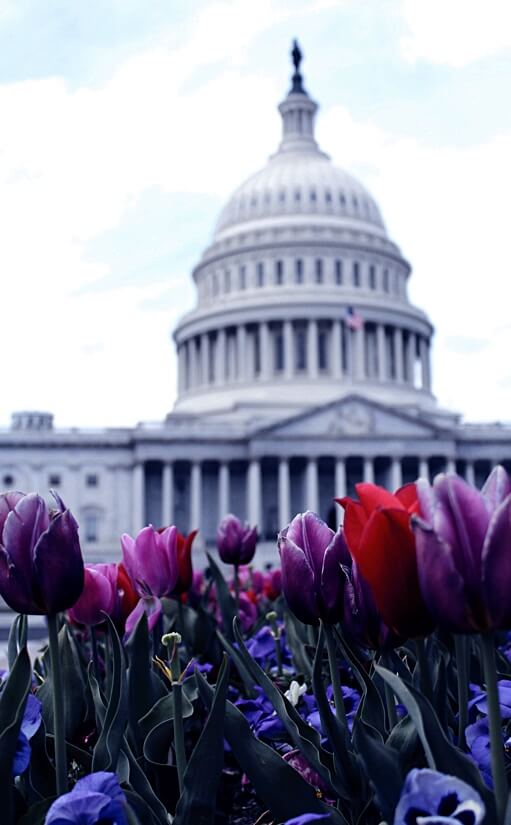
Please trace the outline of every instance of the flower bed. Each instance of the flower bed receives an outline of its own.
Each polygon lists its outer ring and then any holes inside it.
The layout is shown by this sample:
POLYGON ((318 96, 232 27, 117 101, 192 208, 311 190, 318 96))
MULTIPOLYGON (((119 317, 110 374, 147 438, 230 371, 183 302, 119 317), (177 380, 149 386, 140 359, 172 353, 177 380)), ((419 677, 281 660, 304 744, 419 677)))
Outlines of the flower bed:
POLYGON ((10 492, 0 496, 0 594, 17 613, 8 642, 8 668, 0 684, 0 805, 2 825, 215 825, 300 825, 322 821, 338 825, 418 825, 440 823, 508 825, 511 821, 508 784, 511 707, 510 623, 511 619, 511 479, 497 467, 479 492, 455 476, 439 476, 431 486, 422 479, 392 494, 371 484, 357 485, 357 500, 339 499, 345 513, 343 529, 335 533, 313 513, 300 514, 277 536, 281 567, 263 572, 250 568, 257 542, 256 530, 228 515, 217 529, 219 557, 233 569, 226 579, 213 556, 206 572, 192 570, 194 532, 185 538, 172 526, 159 531, 148 525, 135 537, 121 537, 122 560, 111 564, 83 565, 77 523, 58 495, 53 510, 39 496, 10 492), (49 643, 32 664, 26 650, 29 616, 46 615, 49 643))

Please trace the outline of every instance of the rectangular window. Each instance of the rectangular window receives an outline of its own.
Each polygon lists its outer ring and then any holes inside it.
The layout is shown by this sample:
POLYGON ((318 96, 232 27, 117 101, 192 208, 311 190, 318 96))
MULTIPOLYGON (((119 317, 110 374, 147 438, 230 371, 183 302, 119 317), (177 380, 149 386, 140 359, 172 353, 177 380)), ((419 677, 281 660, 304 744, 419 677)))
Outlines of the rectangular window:
POLYGON ((360 286, 360 265, 358 261, 354 261, 353 264, 353 284, 356 288, 360 286))
POLYGON ((94 487, 94 488, 98 486, 98 478, 97 474, 87 474, 86 477, 86 486, 91 488, 94 487))
POLYGON ((336 260, 335 263, 335 282, 338 286, 342 284, 343 277, 342 268, 342 260, 336 260))
POLYGON ((276 261, 275 270, 275 281, 277 285, 282 285, 283 283, 283 264, 282 260, 278 260, 276 261))
POLYGON ((283 371, 284 367, 284 345, 283 334, 281 330, 277 330, 274 334, 274 368, 275 372, 279 372, 283 371))
POLYGON ((61 476, 58 474, 50 474, 48 479, 48 483, 50 487, 59 487, 61 484, 61 476))
POLYGON ((86 513, 84 520, 85 534, 85 538, 86 542, 94 543, 98 541, 98 518, 96 514, 92 513, 86 513))
POLYGON ((295 262, 295 279, 296 283, 303 283, 303 260, 298 258, 295 262))
POLYGON ((304 328, 299 327, 296 331, 295 338, 295 361, 297 370, 305 370, 307 365, 306 358, 306 332, 304 328))
POLYGON ((315 274, 316 282, 318 283, 322 283, 323 281, 323 263, 321 259, 316 259, 315 264, 315 274))
POLYGON ((244 290, 246 287, 246 268, 245 266, 241 266, 239 272, 239 286, 240 290, 244 290))
POLYGON ((376 269, 374 265, 370 265, 369 270, 369 286, 371 290, 375 290, 376 288, 376 269))
POLYGON ((257 286, 261 288, 264 284, 264 264, 260 262, 257 265, 256 271, 257 281, 257 286))

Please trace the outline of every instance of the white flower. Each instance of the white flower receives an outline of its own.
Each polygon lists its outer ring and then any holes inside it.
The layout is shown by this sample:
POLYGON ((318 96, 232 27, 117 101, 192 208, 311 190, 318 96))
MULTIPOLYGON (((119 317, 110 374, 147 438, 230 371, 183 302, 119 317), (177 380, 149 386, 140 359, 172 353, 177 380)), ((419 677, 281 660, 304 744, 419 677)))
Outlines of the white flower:
POLYGON ((299 683, 293 680, 290 685, 288 690, 285 693, 286 698, 287 698, 295 708, 298 703, 300 698, 306 692, 307 688, 306 684, 299 685, 299 683))

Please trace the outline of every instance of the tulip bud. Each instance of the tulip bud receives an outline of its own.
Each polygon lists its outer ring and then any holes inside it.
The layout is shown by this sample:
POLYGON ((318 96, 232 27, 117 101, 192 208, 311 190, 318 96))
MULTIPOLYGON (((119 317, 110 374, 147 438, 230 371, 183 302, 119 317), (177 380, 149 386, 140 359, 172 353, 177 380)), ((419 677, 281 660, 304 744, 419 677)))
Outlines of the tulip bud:
POLYGON ((228 564, 240 565, 247 564, 253 559, 255 553, 257 540, 257 529, 249 527, 248 523, 243 523, 235 516, 229 513, 221 522, 217 531, 217 545, 221 559, 228 564))

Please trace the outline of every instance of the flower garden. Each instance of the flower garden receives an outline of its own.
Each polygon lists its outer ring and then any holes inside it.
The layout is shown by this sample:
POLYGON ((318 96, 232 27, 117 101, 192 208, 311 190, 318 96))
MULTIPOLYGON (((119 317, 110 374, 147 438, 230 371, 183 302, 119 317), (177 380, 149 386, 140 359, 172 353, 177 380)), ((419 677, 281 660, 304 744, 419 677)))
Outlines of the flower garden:
POLYGON ((0 685, 0 822, 4 825, 298 825, 320 821, 334 825, 511 825, 509 782, 511 757, 511 478, 497 466, 480 492, 455 475, 439 475, 431 485, 422 479, 393 493, 371 484, 357 484, 357 497, 337 500, 344 511, 343 527, 336 533, 312 512, 297 515, 276 538, 275 568, 263 571, 252 568, 258 531, 229 514, 218 527, 217 546, 205 571, 192 569, 194 533, 182 537, 174 526, 144 529, 136 536, 121 536, 119 562, 83 566, 77 522, 58 495, 52 508, 38 495, 9 492, 0 496, 0 594, 15 613, 7 649, 8 666, 0 685), (48 643, 32 662, 26 647, 31 614, 47 616, 48 643))

